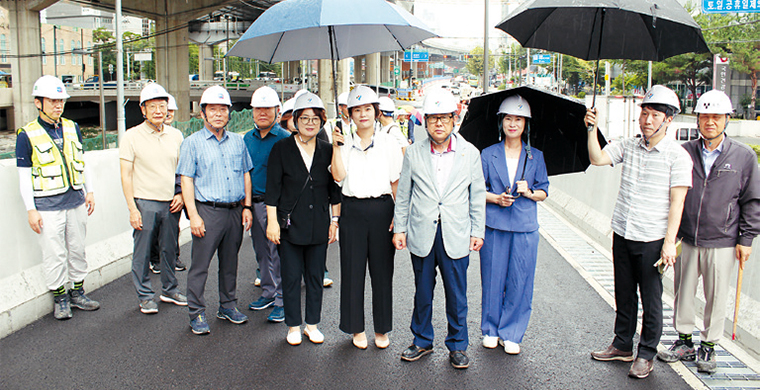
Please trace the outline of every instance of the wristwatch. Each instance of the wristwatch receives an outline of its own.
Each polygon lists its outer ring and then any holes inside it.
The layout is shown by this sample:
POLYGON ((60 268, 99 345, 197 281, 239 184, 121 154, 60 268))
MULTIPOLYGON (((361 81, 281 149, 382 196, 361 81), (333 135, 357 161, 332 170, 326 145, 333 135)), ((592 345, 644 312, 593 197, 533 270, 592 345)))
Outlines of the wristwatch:
POLYGON ((248 205, 243 205, 243 209, 248 209, 246 210, 252 211, 252 206, 248 205))

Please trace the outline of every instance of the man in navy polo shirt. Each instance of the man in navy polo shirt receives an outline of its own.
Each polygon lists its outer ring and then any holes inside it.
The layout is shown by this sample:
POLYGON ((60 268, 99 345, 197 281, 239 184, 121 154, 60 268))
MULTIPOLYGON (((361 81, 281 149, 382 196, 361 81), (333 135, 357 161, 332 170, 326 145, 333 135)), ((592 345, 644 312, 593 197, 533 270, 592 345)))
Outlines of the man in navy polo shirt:
POLYGON ((248 306, 250 310, 262 310, 274 305, 274 308, 267 319, 271 322, 284 322, 284 315, 280 269, 280 260, 277 250, 277 246, 266 238, 267 216, 266 207, 264 203, 264 194, 266 185, 267 163, 271 149, 276 142, 289 136, 290 132, 283 129, 277 122, 277 113, 280 102, 276 92, 272 88, 265 86, 256 90, 252 96, 251 103, 255 125, 254 129, 245 134, 244 140, 253 163, 253 168, 250 172, 252 188, 252 208, 254 221, 251 230, 252 242, 261 274, 261 281, 262 295, 248 306))

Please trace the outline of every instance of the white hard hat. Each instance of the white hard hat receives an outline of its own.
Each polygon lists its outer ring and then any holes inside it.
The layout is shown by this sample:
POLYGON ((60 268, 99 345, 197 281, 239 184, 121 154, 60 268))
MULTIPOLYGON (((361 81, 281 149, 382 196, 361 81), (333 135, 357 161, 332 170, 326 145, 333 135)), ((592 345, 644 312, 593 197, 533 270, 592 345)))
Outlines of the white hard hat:
POLYGON ((520 116, 527 118, 531 118, 531 111, 529 103, 522 96, 518 95, 513 95, 508 97, 503 100, 499 107, 498 113, 501 114, 520 116))
POLYGON ((294 94, 293 98, 296 99, 305 93, 306 93, 310 92, 306 89, 300 89, 294 94))
POLYGON ((251 101, 251 107, 258 108, 264 108, 279 107, 281 103, 280 102, 278 95, 276 91, 270 87, 266 86, 262 86, 255 91, 252 96, 251 101))
POLYGON ((295 102, 296 98, 291 98, 284 102, 282 110, 283 114, 294 110, 295 102))
POLYGON ((325 109, 324 105, 321 99, 315 94, 310 92, 306 92, 297 98, 294 105, 294 111, 310 108, 314 108, 325 109))
POLYGON ((348 103, 348 98, 349 92, 342 92, 338 97, 338 104, 341 105, 347 105, 348 103))
POLYGON ((378 103, 378 97, 376 93, 370 88, 366 86, 362 85, 358 85, 349 92, 347 104, 348 108, 356 107, 362 105, 367 104, 378 103))
POLYGON ((694 112, 700 114, 731 114, 734 110, 733 106, 729 97, 722 91, 714 89, 707 92, 703 93, 697 101, 694 112))
POLYGON ((394 112, 396 108, 394 103, 393 100, 388 97, 383 96, 385 97, 381 97, 378 99, 379 105, 379 109, 382 111, 390 112, 394 112))
POLYGON ((426 95, 423 105, 423 111, 425 115, 453 113, 457 111, 457 100, 450 91, 442 89, 438 89, 426 95))
POLYGON ((178 106, 177 105, 176 100, 170 93, 169 96, 168 105, 167 109, 170 110, 178 110, 178 106))
POLYGON ((675 110, 673 115, 680 113, 680 100, 674 91, 662 85, 655 85, 647 92, 641 104, 641 105, 652 104, 661 104, 671 106, 675 110))
POLYGON ((147 83, 143 88, 140 94, 140 105, 142 106, 146 101, 156 99, 169 99, 169 95, 163 87, 157 83, 147 83))
POLYGON ((208 88, 204 91, 201 98, 200 105, 203 106, 207 104, 219 104, 226 105, 232 107, 230 96, 227 90, 220 86, 216 85, 208 88))
POLYGON ((32 94, 33 97, 46 97, 52 99, 67 99, 70 97, 67 93, 63 82, 55 76, 46 75, 39 78, 34 84, 32 94))

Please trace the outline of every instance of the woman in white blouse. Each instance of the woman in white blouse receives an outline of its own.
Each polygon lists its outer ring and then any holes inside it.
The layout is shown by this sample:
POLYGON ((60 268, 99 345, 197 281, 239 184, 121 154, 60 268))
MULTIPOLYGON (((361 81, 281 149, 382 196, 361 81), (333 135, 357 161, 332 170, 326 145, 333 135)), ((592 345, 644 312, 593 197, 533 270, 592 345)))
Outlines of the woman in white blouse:
POLYGON ((394 250, 391 230, 394 206, 394 198, 403 160, 403 153, 397 141, 386 132, 376 131, 376 121, 380 114, 377 94, 366 86, 357 86, 350 93, 348 99, 348 110, 356 130, 343 136, 338 130, 333 133, 332 176, 342 189, 343 199, 339 234, 341 255, 341 309, 340 330, 353 335, 353 343, 357 348, 366 349, 368 345, 364 322, 364 289, 366 270, 368 266, 372 285, 373 314, 376 346, 383 349, 389 346, 388 332, 392 331, 392 286, 394 250))

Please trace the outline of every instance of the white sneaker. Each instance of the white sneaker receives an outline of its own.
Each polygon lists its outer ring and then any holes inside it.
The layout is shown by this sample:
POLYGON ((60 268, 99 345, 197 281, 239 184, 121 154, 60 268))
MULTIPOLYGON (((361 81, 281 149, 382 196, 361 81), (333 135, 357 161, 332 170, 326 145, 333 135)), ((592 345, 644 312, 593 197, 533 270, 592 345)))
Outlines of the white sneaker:
POLYGON ((286 337, 288 344, 295 346, 301 344, 302 340, 300 329, 298 330, 287 333, 287 339, 286 337))
POLYGON ((256 287, 260 287, 261 285, 261 279, 257 277, 256 279, 255 277, 254 284, 256 287))
POLYGON ((482 344, 484 348, 492 349, 496 348, 498 344, 499 340, 499 338, 495 336, 491 336, 485 335, 487 336, 483 336, 482 344))
POLYGON ((520 348, 519 344, 506 340, 499 340, 499 344, 501 344, 504 348, 505 353, 513 355, 516 355, 520 353, 520 348))
POLYGON ((332 286, 334 282, 333 281, 331 278, 327 277, 326 276, 323 280, 323 287, 328 287, 332 286))

